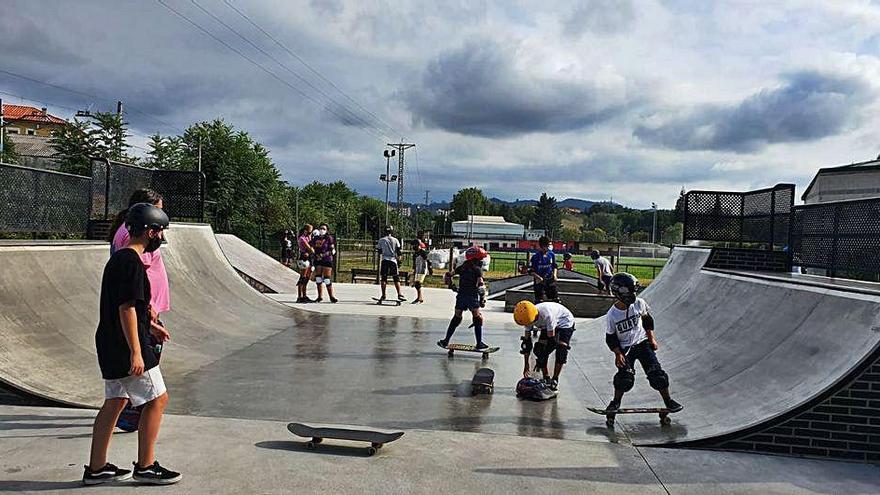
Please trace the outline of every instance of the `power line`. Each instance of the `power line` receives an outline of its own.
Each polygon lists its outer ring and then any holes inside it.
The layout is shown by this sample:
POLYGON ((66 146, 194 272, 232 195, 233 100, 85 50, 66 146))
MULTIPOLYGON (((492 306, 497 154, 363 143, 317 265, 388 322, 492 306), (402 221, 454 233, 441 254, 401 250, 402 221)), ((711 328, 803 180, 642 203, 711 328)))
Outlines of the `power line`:
POLYGON ((362 111, 373 118, 388 130, 397 135, 402 137, 402 134, 385 120, 371 112, 364 107, 335 84, 331 79, 327 78, 300 56, 284 44, 269 33, 228 0, 222 0, 226 5, 272 41, 277 45, 307 68, 320 79, 328 84, 362 111))
POLYGON ((239 50, 213 34, 191 19, 169 5, 163 0, 157 0, 158 3, 200 31, 256 67, 278 81, 308 100, 329 112, 335 115, 343 121, 347 120, 330 108, 325 106, 295 86, 265 67, 261 64, 239 50))
MULTIPOLYGON (((0 69, 0 73, 31 82, 81 96, 92 100, 105 101, 111 101, 115 102, 116 100, 105 98, 56 84, 43 81, 27 76, 2 69, 0 69)), ((127 105, 129 109, 167 127, 183 132, 181 128, 164 121, 153 115, 142 111, 130 105, 127 105)))
POLYGON ((352 111, 345 105, 335 100, 285 64, 246 37, 200 4, 195 0, 189 0, 192 4, 215 21, 240 38, 253 48, 280 66, 287 72, 307 85, 332 103, 337 105, 366 127, 367 126, 372 127, 383 134, 383 137, 389 137, 384 135, 384 131, 373 124, 367 121, 352 111))

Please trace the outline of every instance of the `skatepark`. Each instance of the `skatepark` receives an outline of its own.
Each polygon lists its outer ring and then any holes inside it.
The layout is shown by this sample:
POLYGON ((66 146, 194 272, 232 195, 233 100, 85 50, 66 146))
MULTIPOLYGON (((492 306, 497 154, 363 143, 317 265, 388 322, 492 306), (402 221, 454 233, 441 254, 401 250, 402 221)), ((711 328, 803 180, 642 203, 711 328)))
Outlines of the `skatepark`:
MULTIPOLYGON (((282 283, 288 269, 252 248, 227 257, 209 225, 177 223, 168 230, 163 252, 172 288, 172 310, 165 320, 173 335, 162 363, 171 399, 158 453, 188 473, 174 493, 211 493, 221 488, 272 493, 324 491, 410 493, 477 490, 488 492, 539 490, 559 493, 876 493, 880 478, 877 465, 734 452, 727 446, 780 426, 843 388, 878 357, 880 294, 874 285, 704 268, 711 250, 677 246, 667 266, 644 294, 656 316, 661 359, 671 378, 673 395, 687 407, 665 427, 652 415, 619 416, 613 430, 585 407, 606 405, 611 393, 612 360, 603 340, 604 320, 580 319, 557 399, 546 402, 518 401, 512 389, 521 375, 518 330, 500 299, 487 304, 485 341, 502 348, 483 363, 477 355, 459 353, 450 358, 433 344, 445 331, 454 294, 444 289, 428 289, 425 304, 384 307, 370 303, 379 288, 369 284, 337 284, 338 304, 295 305, 286 293, 260 294, 239 273, 270 286, 282 283), (363 455, 361 444, 329 441, 313 452, 285 429, 289 421, 406 432, 371 458, 363 455), (470 378, 483 365, 495 371, 495 394, 470 396, 470 378), (212 476, 218 466, 247 476, 212 476)), ((5 481, 0 482, 0 491, 52 491, 77 486, 94 408, 102 400, 102 385, 93 354, 99 282, 109 246, 103 242, 7 241, 0 246, 0 315, 0 378, 7 387, 64 407, 2 406, 5 481), (47 451, 58 461, 46 466, 47 451)), ((659 400, 638 371, 635 389, 625 397, 626 406, 656 406, 659 400)), ((110 455, 132 449, 133 435, 116 434, 110 455)), ((470 343, 472 336, 463 324, 455 339, 470 343)))

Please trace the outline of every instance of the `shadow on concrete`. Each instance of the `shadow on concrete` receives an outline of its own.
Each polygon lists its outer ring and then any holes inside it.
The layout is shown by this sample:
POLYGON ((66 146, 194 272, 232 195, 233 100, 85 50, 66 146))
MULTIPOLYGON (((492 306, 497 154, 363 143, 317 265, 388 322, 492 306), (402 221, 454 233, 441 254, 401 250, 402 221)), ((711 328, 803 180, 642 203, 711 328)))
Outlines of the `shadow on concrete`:
POLYGON ((632 467, 595 467, 517 468, 479 468, 474 470, 475 473, 494 474, 505 476, 517 476, 547 479, 585 481, 617 483, 635 483, 656 485, 657 481, 652 477, 643 477, 633 476, 632 467))
POLYGON ((307 442, 287 441, 263 441, 255 444, 256 447, 265 449, 278 450, 293 452, 300 452, 309 454, 328 455, 351 457, 371 457, 367 452, 368 445, 364 442, 363 446, 330 444, 324 442, 319 445, 313 450, 309 450, 306 445, 307 442))
MULTIPOLYGON (((15 480, 0 480, 0 492, 4 493, 13 492, 35 492, 46 491, 67 490, 85 487, 80 480, 72 481, 41 481, 23 480, 19 481, 15 480)), ((120 487, 124 484, 111 485, 120 487)))
POLYGON ((94 416, 52 416, 30 415, 0 415, 0 431, 25 430, 51 429, 74 428, 90 427, 94 419, 94 416), (74 423, 75 420, 88 420, 88 423, 74 423), (65 421, 52 423, 46 421, 65 421))

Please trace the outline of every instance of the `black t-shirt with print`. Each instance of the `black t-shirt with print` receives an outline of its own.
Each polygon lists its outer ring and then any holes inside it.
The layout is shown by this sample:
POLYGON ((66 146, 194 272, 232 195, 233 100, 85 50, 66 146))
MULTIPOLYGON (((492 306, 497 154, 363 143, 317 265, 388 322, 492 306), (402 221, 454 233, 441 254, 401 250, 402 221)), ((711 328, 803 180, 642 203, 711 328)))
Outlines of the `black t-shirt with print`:
POLYGON ((151 289, 144 266, 137 252, 129 248, 118 250, 106 264, 103 274, 100 299, 100 319, 95 339, 99 363, 103 379, 119 379, 128 376, 131 365, 130 348, 124 334, 119 314, 119 308, 122 304, 133 301, 137 316, 138 333, 142 355, 146 370, 153 368, 158 364, 157 356, 150 347, 149 330, 150 324, 149 305, 151 289))

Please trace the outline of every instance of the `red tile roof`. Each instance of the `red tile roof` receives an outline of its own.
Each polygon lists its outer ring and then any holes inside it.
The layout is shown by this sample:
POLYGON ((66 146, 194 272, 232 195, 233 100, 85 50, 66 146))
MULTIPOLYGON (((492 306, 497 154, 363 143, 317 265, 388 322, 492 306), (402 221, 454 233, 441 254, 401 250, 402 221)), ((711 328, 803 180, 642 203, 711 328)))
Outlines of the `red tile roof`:
POLYGON ((42 123, 65 124, 65 120, 44 112, 46 110, 30 106, 3 104, 2 108, 3 118, 7 121, 26 121, 42 123))

